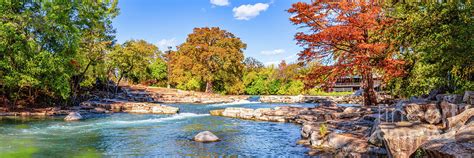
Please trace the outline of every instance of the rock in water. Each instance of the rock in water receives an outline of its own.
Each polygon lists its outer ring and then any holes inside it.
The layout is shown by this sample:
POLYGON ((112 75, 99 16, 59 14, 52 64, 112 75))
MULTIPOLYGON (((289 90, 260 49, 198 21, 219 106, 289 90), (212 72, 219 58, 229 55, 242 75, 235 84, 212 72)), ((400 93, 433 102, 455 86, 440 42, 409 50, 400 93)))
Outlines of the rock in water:
POLYGON ((199 142, 214 142, 219 141, 219 138, 211 132, 209 131, 204 131, 199 133, 195 136, 194 136, 193 140, 199 142))
POLYGON ((216 110, 211 110, 209 111, 210 115, 215 116, 222 116, 224 111, 224 109, 220 109, 216 110))
POLYGON ((179 108, 168 106, 161 105, 157 106, 153 106, 152 109, 151 107, 152 113, 157 114, 175 114, 179 112, 179 108))
POLYGON ((77 112, 71 112, 63 119, 66 121, 77 121, 83 119, 83 117, 77 112))

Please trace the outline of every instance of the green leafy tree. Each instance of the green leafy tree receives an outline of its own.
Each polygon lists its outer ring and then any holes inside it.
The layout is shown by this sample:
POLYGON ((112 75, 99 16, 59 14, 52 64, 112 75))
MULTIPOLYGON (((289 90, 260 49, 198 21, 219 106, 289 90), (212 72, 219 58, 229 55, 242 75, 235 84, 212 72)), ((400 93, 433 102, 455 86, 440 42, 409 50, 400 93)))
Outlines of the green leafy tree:
POLYGON ((130 40, 121 45, 116 45, 114 51, 108 54, 108 58, 110 61, 110 65, 116 70, 114 71, 118 74, 117 85, 115 90, 115 94, 116 93, 120 84, 121 80, 126 76, 141 72, 146 69, 150 62, 155 56, 160 55, 160 52, 156 46, 147 42, 143 40, 130 40))
POLYGON ((20 105, 29 105, 41 103, 51 106, 51 105, 64 103, 69 97, 72 89, 70 85, 71 78, 80 72, 81 66, 78 56, 83 52, 79 50, 85 45, 80 44, 86 37, 86 20, 96 25, 88 25, 89 30, 97 30, 103 23, 107 23, 104 16, 109 16, 109 13, 101 13, 97 10, 99 5, 102 10, 113 10, 115 2, 111 1, 97 2, 74 2, 52 1, 41 2, 39 1, 1 1, 0 7, 0 94, 7 97, 11 104, 20 105), (94 14, 94 17, 88 16, 94 14))
POLYGON ((98 79, 103 82, 106 82, 107 71, 105 65, 105 59, 106 53, 110 51, 115 39, 115 30, 112 26, 112 19, 118 15, 117 1, 107 1, 104 3, 99 3, 84 1, 78 6, 78 10, 79 23, 78 27, 81 31, 80 37, 79 50, 74 59, 74 64, 75 71, 72 77, 71 83, 72 97, 72 102, 76 101, 77 94, 81 94, 81 87, 92 87, 98 79))
POLYGON ((451 3, 399 3, 388 7, 392 8, 388 15, 397 22, 389 28, 387 34, 400 49, 403 55, 402 57, 406 62, 405 69, 408 75, 392 80, 389 86, 394 94, 404 96, 409 96, 427 94, 431 89, 443 88, 453 92, 460 92, 474 89, 474 18, 474 6, 470 3, 451 3))
POLYGON ((246 44, 233 34, 217 27, 208 28, 207 26, 203 28, 195 28, 192 33, 188 35, 186 42, 178 46, 178 50, 171 55, 170 54, 171 60, 169 65, 171 70, 170 76, 170 80, 178 86, 176 87, 182 87, 191 79, 197 80, 205 85, 199 88, 205 87, 205 92, 212 92, 215 90, 225 93, 236 90, 232 85, 241 81, 242 73, 244 66, 242 62, 244 61, 243 51, 246 47, 246 44))

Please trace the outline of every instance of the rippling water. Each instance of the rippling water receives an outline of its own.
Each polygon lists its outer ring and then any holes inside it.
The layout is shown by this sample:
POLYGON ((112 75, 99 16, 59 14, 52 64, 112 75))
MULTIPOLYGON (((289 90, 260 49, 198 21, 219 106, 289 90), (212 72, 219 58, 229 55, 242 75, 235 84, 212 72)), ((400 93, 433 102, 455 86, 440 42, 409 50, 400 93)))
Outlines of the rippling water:
POLYGON ((253 108, 272 107, 285 105, 298 106, 315 106, 311 104, 269 104, 250 102, 202 105, 184 104, 169 104, 180 108, 180 113, 175 115, 128 114, 120 113, 99 115, 81 122, 64 122, 61 117, 45 119, 16 119, 0 118, 0 157, 107 157, 176 156, 275 156, 304 157, 308 149, 295 143, 300 137, 300 127, 296 124, 250 121, 208 115, 209 110, 231 107, 246 107, 253 108), (199 143, 191 140, 194 135, 207 129, 220 137, 222 141, 211 143, 199 143))

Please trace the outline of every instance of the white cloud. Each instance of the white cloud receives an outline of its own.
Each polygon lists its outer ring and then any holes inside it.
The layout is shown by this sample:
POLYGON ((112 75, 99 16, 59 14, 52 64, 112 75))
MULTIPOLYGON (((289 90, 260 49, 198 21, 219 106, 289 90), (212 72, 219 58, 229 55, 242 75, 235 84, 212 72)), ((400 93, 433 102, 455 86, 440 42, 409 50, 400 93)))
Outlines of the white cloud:
POLYGON ((230 0, 210 0, 210 3, 216 6, 228 6, 230 4, 229 1, 230 0))
POLYGON ((276 55, 284 53, 286 51, 283 49, 277 49, 273 50, 269 50, 271 51, 265 50, 266 51, 261 51, 261 54, 266 55, 276 55))
POLYGON ((236 19, 241 20, 249 20, 259 15, 260 13, 261 12, 267 10, 269 6, 269 4, 263 3, 257 3, 253 5, 249 4, 245 5, 243 5, 233 8, 234 16, 236 19))
POLYGON ((173 47, 173 48, 175 47, 177 42, 175 38, 170 38, 172 39, 163 39, 159 41, 158 42, 157 44, 159 49, 163 51, 166 50, 168 50, 168 47, 173 47))

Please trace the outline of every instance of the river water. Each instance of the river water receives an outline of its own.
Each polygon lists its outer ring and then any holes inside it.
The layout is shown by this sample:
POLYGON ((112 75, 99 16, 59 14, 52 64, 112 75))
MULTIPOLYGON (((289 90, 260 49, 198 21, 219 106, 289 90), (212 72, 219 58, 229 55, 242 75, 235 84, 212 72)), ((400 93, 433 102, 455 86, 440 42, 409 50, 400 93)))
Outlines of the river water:
POLYGON ((315 104, 270 104, 254 102, 201 105, 191 104, 167 104, 180 108, 180 114, 171 115, 135 114, 119 113, 98 115, 79 122, 63 122, 62 117, 43 119, 20 119, 0 118, 0 157, 126 157, 181 156, 217 156, 221 157, 236 156, 243 156, 260 157, 265 156, 306 157, 307 148, 295 143, 300 137, 300 126, 292 123, 283 123, 252 121, 213 116, 209 116, 209 110, 231 107, 264 108, 280 106, 300 106, 311 107, 315 104), (209 130, 218 136, 222 141, 210 143, 202 143, 191 141, 192 137, 198 133, 205 130, 209 130))

